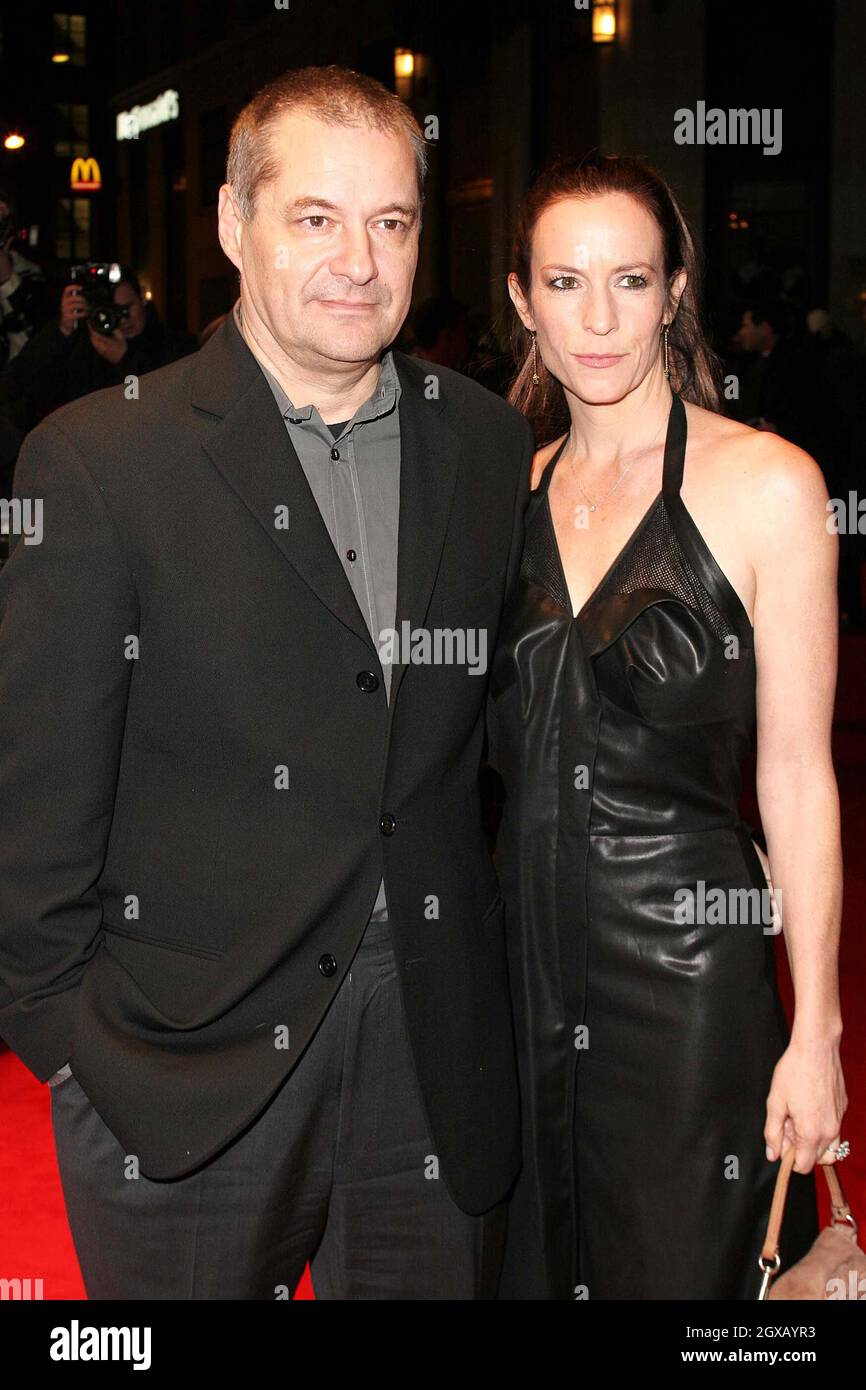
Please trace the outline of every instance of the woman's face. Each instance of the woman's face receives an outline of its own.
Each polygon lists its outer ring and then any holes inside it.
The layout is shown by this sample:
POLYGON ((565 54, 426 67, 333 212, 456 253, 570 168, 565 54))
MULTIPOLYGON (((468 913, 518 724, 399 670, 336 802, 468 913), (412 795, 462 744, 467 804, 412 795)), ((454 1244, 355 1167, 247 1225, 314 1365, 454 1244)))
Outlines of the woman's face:
POLYGON ((569 198, 550 205, 538 219, 533 237, 530 292, 527 300, 514 276, 509 277, 509 291, 526 327, 537 330, 537 347, 544 364, 568 392, 591 405, 617 402, 634 390, 652 373, 663 373, 660 331, 663 319, 669 321, 687 279, 683 270, 674 279, 669 296, 664 274, 661 232, 653 216, 628 194, 614 193, 591 198, 569 198))

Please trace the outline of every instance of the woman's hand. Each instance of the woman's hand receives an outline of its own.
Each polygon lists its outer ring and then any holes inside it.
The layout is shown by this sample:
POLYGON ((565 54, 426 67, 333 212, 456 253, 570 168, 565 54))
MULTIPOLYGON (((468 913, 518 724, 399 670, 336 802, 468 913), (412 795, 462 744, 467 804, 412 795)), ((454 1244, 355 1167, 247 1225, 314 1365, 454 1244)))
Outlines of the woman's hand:
POLYGON ((775 1067, 767 1103, 767 1119, 764 1132, 768 1159, 775 1160, 793 1143, 796 1148, 794 1170, 799 1173, 809 1172, 816 1163, 829 1164, 836 1160, 827 1150, 839 1144, 841 1122, 848 1104, 837 1041, 803 1043, 793 1038, 775 1067))

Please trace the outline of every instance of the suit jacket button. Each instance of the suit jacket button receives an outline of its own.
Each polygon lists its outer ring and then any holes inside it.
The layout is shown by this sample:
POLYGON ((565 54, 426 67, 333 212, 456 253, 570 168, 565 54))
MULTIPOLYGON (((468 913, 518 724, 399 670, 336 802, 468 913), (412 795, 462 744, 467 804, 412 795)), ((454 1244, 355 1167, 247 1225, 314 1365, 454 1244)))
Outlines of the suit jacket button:
POLYGON ((389 836, 393 834, 398 826, 395 817, 390 813, 384 813, 380 819, 380 830, 383 835, 389 836))
POLYGON ((321 974, 326 977, 330 977, 334 975, 337 969, 337 962, 333 955, 329 953, 325 953, 319 958, 318 965, 321 974))
POLYGON ((374 672, 367 670, 363 670, 356 675, 356 683, 360 689, 366 693, 374 692, 379 686, 379 679, 374 672))

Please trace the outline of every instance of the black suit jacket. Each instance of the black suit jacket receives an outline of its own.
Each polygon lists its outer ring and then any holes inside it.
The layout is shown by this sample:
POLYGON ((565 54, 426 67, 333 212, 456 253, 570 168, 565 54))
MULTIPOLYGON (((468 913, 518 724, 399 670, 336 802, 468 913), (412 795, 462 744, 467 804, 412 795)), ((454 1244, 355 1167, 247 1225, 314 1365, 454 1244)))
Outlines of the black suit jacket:
MULTIPOLYGON (((519 1166, 518 1100, 501 897, 482 831, 478 789, 487 678, 458 665, 397 665, 388 706, 379 658, 261 370, 230 316, 201 351, 140 380, 140 400, 127 400, 121 387, 101 391, 57 410, 25 438, 16 472, 16 496, 45 499, 42 544, 17 543, 0 577, 0 1033, 42 1081, 67 1060, 98 1112, 150 1179, 180 1177, 215 1154, 257 1115, 300 1056, 343 979, 384 877, 413 1055, 443 1178, 459 1207, 478 1214, 503 1197, 519 1166)), ((503 605, 519 565, 532 445, 526 420, 471 380, 399 354, 401 450, 397 625, 488 629, 488 663, 503 605)))

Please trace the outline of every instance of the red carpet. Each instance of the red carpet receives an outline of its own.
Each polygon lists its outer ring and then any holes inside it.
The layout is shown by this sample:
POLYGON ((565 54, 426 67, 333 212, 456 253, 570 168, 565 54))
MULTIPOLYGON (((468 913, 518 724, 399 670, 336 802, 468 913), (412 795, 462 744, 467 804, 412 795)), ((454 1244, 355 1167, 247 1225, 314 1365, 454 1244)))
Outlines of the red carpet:
MULTIPOLYGON (((851 1141, 852 1153, 839 1170, 851 1206, 866 1233, 866 1010, 866 943, 862 929, 866 918, 866 754, 866 637, 847 637, 842 642, 834 745, 842 805, 846 881, 841 960, 842 1002, 846 1030, 843 1041, 843 1060, 850 1103, 842 1134, 851 1141)), ((41 1279, 44 1299, 83 1299, 85 1295, 66 1220, 51 1131, 48 1093, 11 1053, 0 1051, 0 1096, 2 1100, 2 1127, 0 1131, 0 1278, 41 1279)), ((780 936, 777 940, 780 979, 790 1015, 791 991, 784 945, 780 936)), ((818 1180, 822 1222, 829 1217, 825 1182, 818 1180)), ((298 1298, 313 1298, 308 1270, 300 1287, 298 1298)), ((756 816, 747 796, 746 814, 754 825, 756 816)))

